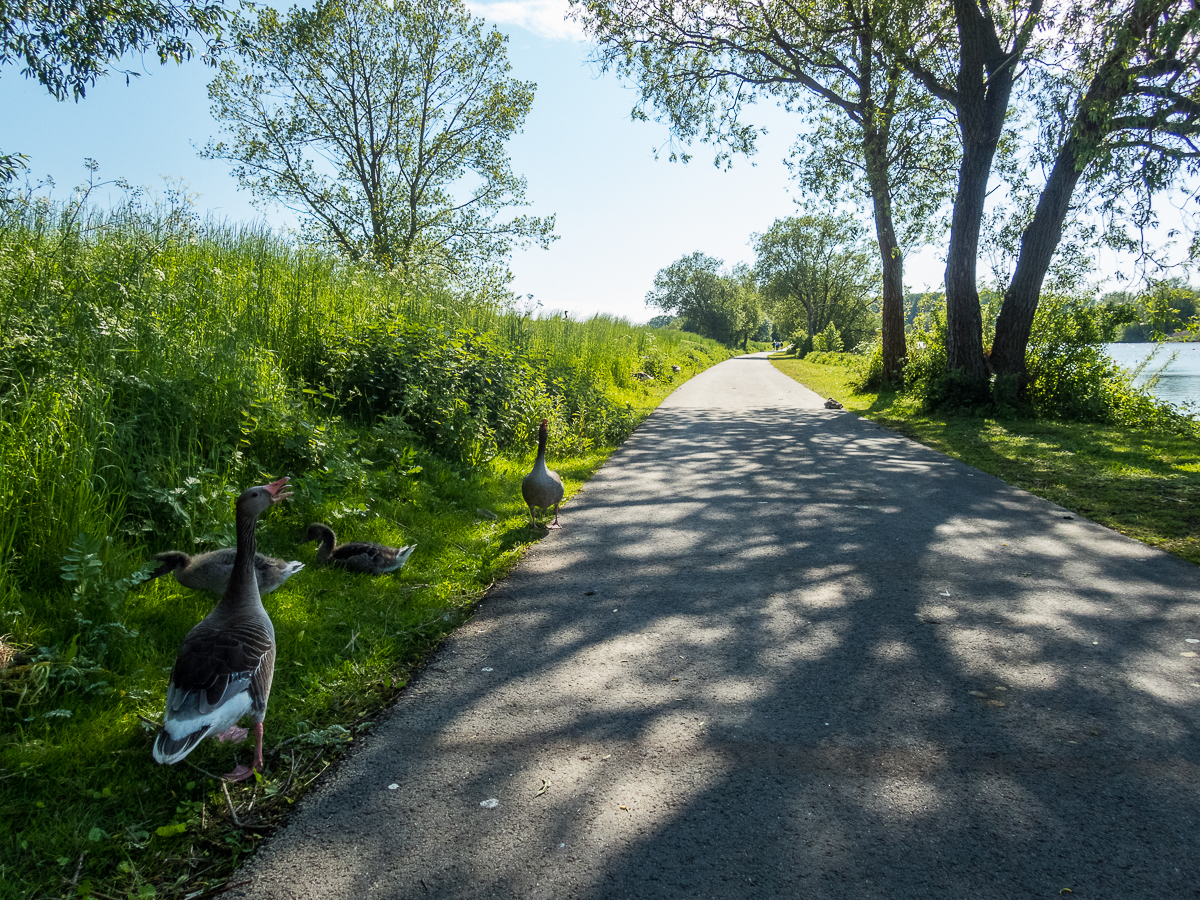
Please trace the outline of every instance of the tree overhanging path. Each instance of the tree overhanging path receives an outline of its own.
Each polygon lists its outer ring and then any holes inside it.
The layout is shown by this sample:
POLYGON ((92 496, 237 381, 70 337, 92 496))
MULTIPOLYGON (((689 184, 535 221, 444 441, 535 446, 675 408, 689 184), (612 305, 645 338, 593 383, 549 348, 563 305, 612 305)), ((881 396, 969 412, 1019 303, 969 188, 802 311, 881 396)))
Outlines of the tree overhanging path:
POLYGON ((1199 650, 1200 571, 845 412, 831 410, 760 356, 734 359, 693 378, 670 397, 563 511, 563 529, 542 541, 446 644, 394 706, 236 877, 233 896, 259 898, 1038 898, 1071 888, 1077 898, 1200 897, 1200 659, 1182 655, 1199 650))

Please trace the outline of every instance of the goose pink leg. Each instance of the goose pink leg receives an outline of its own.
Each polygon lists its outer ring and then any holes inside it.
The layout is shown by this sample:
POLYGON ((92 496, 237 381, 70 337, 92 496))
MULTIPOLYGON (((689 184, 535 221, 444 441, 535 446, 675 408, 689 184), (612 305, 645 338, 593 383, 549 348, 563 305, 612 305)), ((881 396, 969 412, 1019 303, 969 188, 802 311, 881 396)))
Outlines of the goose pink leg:
MULTIPOLYGON (((252 767, 241 765, 231 772, 222 776, 222 780, 229 782, 239 782, 247 780, 253 776, 256 771, 261 771, 263 764, 263 722, 256 722, 253 727, 255 742, 254 759, 252 767)), ((243 731, 243 737, 247 733, 244 729, 239 729, 243 731)))
POLYGON ((549 529, 561 529, 562 526, 558 523, 558 504, 555 504, 555 516, 553 522, 546 527, 549 529))

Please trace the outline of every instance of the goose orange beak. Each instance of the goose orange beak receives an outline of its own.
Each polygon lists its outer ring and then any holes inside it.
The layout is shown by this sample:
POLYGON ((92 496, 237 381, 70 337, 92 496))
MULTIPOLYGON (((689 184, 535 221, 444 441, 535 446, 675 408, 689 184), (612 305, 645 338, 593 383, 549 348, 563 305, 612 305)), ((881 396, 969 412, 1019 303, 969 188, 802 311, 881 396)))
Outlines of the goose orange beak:
POLYGON ((272 495, 272 503, 278 503, 291 497, 293 493, 290 491, 284 492, 284 487, 290 479, 286 476, 265 486, 267 491, 272 495))

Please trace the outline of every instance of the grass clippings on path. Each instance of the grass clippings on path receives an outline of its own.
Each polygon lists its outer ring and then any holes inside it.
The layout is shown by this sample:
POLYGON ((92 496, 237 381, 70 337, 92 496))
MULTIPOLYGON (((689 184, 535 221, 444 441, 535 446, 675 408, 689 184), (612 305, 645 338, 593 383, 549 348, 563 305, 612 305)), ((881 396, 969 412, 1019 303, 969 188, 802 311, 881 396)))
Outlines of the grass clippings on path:
POLYGON ((1200 447, 1194 439, 1132 427, 946 415, 924 412, 915 401, 892 392, 855 394, 849 384, 853 373, 844 367, 812 363, 789 357, 775 357, 771 361, 785 374, 823 396, 838 399, 845 408, 1108 527, 1200 565, 1200 447))

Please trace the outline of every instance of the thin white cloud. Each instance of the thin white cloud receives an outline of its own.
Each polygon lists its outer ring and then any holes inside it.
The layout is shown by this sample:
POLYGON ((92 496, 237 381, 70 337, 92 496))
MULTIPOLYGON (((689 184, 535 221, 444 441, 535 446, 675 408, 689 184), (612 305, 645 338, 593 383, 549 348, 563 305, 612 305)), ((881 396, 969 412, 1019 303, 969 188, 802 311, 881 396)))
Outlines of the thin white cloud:
POLYGON ((568 4, 565 0, 496 0, 492 2, 481 2, 477 0, 467 0, 467 5, 474 14, 494 23, 518 26, 544 38, 560 40, 585 40, 584 32, 578 22, 566 19, 568 4))

